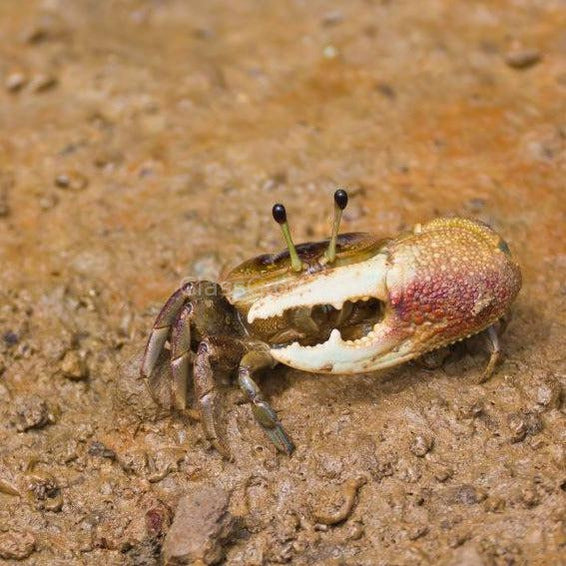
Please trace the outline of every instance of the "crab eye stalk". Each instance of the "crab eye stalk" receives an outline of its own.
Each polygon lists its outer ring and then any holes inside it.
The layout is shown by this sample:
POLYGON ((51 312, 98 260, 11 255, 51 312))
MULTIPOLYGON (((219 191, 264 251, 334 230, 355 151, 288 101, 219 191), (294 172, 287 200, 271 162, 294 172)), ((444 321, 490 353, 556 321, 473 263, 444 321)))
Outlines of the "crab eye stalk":
POLYGON ((334 262, 336 258, 336 243, 343 211, 346 207, 348 202, 348 195, 346 191, 342 189, 338 189, 334 194, 334 200, 335 204, 334 209, 334 217, 331 237, 328 248, 325 253, 325 257, 328 263, 334 262))
POLYGON ((272 212, 274 220, 280 225, 284 239, 289 251, 291 262, 291 266, 294 271, 298 272, 302 270, 302 263, 298 255, 292 239, 287 219, 285 206, 277 202, 273 207, 272 212))

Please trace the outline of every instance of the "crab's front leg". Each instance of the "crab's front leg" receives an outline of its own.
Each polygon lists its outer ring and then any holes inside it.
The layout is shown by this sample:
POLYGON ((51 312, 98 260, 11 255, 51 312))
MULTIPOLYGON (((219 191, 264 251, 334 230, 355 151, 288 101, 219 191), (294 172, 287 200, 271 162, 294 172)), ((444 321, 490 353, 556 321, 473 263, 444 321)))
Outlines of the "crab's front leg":
POLYGON ((263 396, 259 387, 251 375, 265 368, 273 368, 277 363, 267 350, 258 349, 250 351, 242 358, 238 372, 238 382, 241 389, 244 392, 251 403, 253 415, 258 423, 279 451, 290 455, 294 450, 294 445, 283 428, 275 412, 263 396))

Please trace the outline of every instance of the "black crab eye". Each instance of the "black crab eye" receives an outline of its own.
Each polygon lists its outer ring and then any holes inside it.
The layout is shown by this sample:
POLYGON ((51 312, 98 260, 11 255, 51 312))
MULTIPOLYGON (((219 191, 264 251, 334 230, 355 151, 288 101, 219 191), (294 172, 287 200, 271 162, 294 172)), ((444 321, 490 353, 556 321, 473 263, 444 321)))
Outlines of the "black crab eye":
POLYGON ((500 238, 498 245, 498 249, 508 256, 511 256, 511 252, 509 247, 505 240, 501 239, 500 238))

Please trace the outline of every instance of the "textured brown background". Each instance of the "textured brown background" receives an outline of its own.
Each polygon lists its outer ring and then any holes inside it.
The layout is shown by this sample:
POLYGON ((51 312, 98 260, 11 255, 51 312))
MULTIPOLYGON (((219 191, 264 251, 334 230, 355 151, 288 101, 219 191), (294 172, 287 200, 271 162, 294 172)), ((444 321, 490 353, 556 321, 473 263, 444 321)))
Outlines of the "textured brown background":
POLYGON ((228 491, 237 527, 224 548, 227 564, 557 564, 564 555, 564 417, 561 399, 564 377, 566 5, 560 0, 457 2, 447 0, 350 2, 2 0, 0 10, 0 556, 26 557, 30 564, 158 564, 161 541, 180 494, 211 484, 228 491), (476 383, 487 359, 479 340, 428 359, 433 370, 416 363, 371 376, 321 377, 279 368, 263 380, 264 388, 299 448, 291 459, 275 454, 234 390, 227 391, 226 417, 235 463, 225 463, 206 446, 199 424, 158 413, 137 378, 137 357, 160 304, 184 276, 211 277, 248 256, 281 248, 280 235, 269 214, 274 200, 285 201, 296 240, 327 237, 332 193, 337 185, 351 189, 343 229, 393 234, 407 225, 454 212, 488 221, 505 236, 523 268, 524 285, 504 340, 505 360, 490 383, 476 383), (317 527, 316 512, 339 507, 344 482, 362 475, 367 478, 351 516, 339 526, 317 527))

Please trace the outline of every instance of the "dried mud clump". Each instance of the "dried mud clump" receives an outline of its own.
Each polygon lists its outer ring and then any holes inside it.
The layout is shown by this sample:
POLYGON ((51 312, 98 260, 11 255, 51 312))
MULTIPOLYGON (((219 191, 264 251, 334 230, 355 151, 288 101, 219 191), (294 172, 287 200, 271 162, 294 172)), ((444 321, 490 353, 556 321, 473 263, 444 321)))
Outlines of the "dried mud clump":
POLYGON ((224 556, 225 550, 224 544, 228 542, 233 534, 236 526, 235 520, 228 510, 229 501, 228 494, 221 489, 203 486, 193 488, 189 494, 185 495, 179 500, 172 524, 165 538, 163 549, 164 562, 168 565, 193 564, 199 563, 206 564, 218 564, 224 556))

